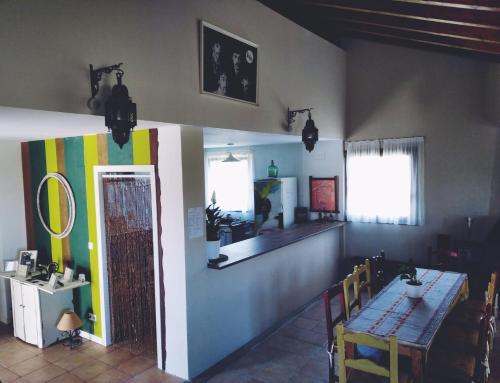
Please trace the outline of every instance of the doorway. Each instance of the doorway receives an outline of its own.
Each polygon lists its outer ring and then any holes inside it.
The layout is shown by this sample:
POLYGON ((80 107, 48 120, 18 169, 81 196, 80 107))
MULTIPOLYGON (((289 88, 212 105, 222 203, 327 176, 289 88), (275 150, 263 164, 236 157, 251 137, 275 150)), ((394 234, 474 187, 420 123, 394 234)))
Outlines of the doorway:
POLYGON ((158 368, 162 368, 162 355, 160 333, 159 271, 158 232, 157 220, 155 175, 154 166, 95 166, 94 170, 96 195, 97 229, 101 295, 101 306, 103 337, 105 346, 113 344, 127 344, 133 353, 157 353, 158 368))

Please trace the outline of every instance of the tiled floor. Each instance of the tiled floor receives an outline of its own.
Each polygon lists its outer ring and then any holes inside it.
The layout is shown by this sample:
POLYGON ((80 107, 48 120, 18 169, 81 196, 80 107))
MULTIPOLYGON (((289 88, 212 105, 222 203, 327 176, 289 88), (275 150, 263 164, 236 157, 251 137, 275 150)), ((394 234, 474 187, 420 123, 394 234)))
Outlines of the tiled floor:
MULTIPOLYGON (((62 383, 87 382, 118 383, 122 382, 133 383, 145 382, 152 383, 180 383, 184 380, 163 373, 156 368, 154 358, 147 355, 134 355, 122 347, 105 348, 94 343, 86 341, 81 347, 71 350, 61 345, 55 345, 43 350, 33 347, 15 339, 10 328, 0 326, 0 383, 37 383, 41 382, 62 383)), ((246 352, 235 361, 224 367, 223 371, 202 382, 215 383, 328 383, 328 364, 325 350, 326 330, 322 301, 317 301, 274 333, 246 352)), ((489 383, 500 383, 500 335, 499 333, 490 365, 492 370, 489 383)), ((334 301, 333 311, 337 311, 334 301)))
POLYGON ((91 382, 96 383, 181 383, 183 380, 163 373, 156 368, 156 361, 154 356, 145 354, 139 355, 132 354, 124 347, 104 347, 90 341, 86 341, 79 347, 72 350, 60 344, 54 345, 45 349, 39 349, 16 339, 12 335, 12 328, 5 326, 0 326, 0 383, 40 383, 44 382, 63 383, 91 382))
MULTIPOLYGON (((328 383, 328 363, 326 351, 326 328, 323 305, 322 301, 316 301, 295 318, 283 326, 276 332, 250 350, 244 355, 224 368, 220 373, 208 380, 209 383, 280 383, 284 382, 295 383, 328 383)), ((500 326, 495 345, 496 346, 490 362, 491 372, 489 383, 500 383, 500 326)), ((335 299, 332 305, 333 315, 339 312, 338 303, 335 299)))

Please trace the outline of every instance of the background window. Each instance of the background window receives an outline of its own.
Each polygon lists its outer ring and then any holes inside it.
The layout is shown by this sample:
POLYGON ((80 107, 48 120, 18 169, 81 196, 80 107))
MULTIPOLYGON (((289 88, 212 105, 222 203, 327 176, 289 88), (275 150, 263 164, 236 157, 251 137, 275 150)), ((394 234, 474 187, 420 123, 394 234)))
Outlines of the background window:
POLYGON ((347 152, 346 164, 347 174, 347 194, 346 198, 347 210, 347 220, 352 221, 418 225, 424 222, 423 187, 423 137, 405 139, 390 139, 378 141, 348 142, 346 146, 347 152))
POLYGON ((237 162, 223 162, 228 156, 228 152, 209 152, 205 154, 206 170, 205 189, 206 201, 206 205, 210 204, 212 193, 216 192, 217 205, 225 212, 232 211, 236 211, 244 213, 249 213, 253 211, 253 154, 249 151, 232 151, 233 156, 240 160, 237 162))

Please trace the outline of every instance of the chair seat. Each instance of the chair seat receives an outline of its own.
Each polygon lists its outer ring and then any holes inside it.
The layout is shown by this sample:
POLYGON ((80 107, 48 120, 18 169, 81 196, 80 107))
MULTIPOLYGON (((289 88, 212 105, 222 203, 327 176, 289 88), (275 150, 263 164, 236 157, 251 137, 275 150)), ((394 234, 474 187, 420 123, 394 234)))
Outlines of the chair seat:
MULTIPOLYGON (((347 382, 352 383, 384 383, 389 382, 389 378, 387 378, 367 373, 357 370, 351 369, 348 375, 347 382)), ((411 374, 405 371, 400 368, 398 371, 398 383, 412 383, 413 381, 411 374)))
POLYGON ((476 359, 472 354, 451 349, 445 349, 438 347, 434 347, 429 355, 428 370, 430 376, 446 376, 458 378, 471 379, 474 377, 476 359))
POLYGON ((454 349, 458 351, 462 351, 475 352, 479 345, 480 337, 480 333, 479 329, 473 329, 467 328, 455 323, 447 323, 439 332, 434 344, 441 348, 450 349, 454 349))

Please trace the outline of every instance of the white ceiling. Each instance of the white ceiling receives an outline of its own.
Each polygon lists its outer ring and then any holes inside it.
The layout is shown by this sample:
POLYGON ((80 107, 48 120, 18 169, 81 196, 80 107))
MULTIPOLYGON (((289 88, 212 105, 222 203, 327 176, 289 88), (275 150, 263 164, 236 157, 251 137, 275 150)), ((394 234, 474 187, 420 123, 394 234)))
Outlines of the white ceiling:
MULTIPOLYGON (((89 134, 106 133, 107 129, 104 124, 104 116, 86 115, 46 111, 18 108, 0 106, 0 140, 13 140, 26 141, 52 138, 78 136, 89 134)), ((139 120, 137 124, 137 129, 154 128, 161 126, 170 125, 163 123, 143 120, 139 120)))
POLYGON ((212 128, 204 128, 203 132, 204 138, 204 148, 214 148, 227 147, 230 142, 236 146, 250 146, 276 144, 280 144, 301 143, 301 136, 261 133, 226 129, 212 128))

